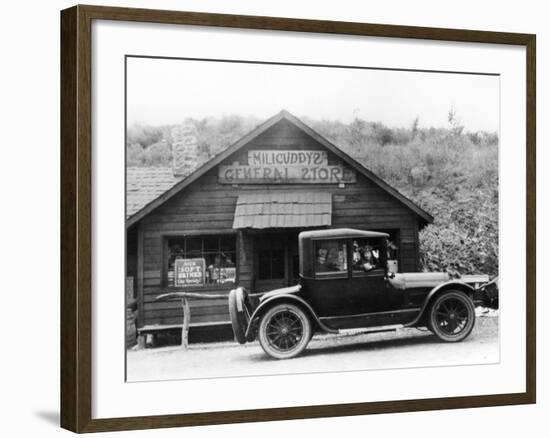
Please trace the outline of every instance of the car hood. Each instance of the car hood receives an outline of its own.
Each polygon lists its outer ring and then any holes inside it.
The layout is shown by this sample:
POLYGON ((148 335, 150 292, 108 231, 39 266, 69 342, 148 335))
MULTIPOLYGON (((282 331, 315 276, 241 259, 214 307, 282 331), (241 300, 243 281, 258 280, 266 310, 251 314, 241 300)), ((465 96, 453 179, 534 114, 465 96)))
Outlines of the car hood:
POLYGON ((393 286, 398 289, 403 289, 427 287, 434 287, 449 280, 450 278, 449 274, 442 272, 431 272, 429 273, 396 273, 394 277, 390 281, 393 286))
POLYGON ((299 292, 301 289, 301 285, 296 285, 294 286, 286 287, 273 290, 265 293, 261 296, 260 301, 261 302, 273 296, 284 294, 291 294, 299 292))

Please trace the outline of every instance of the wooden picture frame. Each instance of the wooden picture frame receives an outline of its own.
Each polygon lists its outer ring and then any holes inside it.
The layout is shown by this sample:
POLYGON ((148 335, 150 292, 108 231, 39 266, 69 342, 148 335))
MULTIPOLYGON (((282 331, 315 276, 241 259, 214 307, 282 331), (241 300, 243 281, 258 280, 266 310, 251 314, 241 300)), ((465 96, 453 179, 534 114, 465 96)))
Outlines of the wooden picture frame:
POLYGON ((536 403, 536 248, 535 244, 536 190, 535 150, 536 128, 535 73, 536 35, 526 34, 311 20, 283 18, 88 6, 76 6, 61 12, 61 426, 74 432, 89 432, 265 421, 448 409, 536 403), (92 157, 91 153, 92 111, 91 71, 92 67, 91 30, 93 20, 105 20, 286 31, 464 42, 484 43, 522 46, 526 48, 526 175, 526 224, 526 371, 526 391, 521 393, 325 405, 166 415, 92 419, 92 255, 92 157))

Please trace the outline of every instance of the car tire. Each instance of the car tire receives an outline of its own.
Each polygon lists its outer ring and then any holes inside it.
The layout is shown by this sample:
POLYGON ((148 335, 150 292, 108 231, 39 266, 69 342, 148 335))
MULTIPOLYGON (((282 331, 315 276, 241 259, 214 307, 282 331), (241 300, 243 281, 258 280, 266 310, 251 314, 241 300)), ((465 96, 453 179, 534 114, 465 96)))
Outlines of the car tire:
POLYGON ((260 344, 267 355, 276 359, 288 359, 299 355, 307 346, 312 336, 312 324, 307 314, 299 307, 293 304, 287 303, 281 303, 273 306, 263 315, 260 321, 258 332, 258 337, 260 344))
POLYGON ((465 339, 471 332, 475 323, 475 309, 474 304, 470 297, 461 291, 451 290, 442 293, 435 298, 430 307, 428 318, 428 328, 441 340, 447 342, 459 342, 465 339))
POLYGON ((246 331, 248 324, 248 318, 246 312, 244 292, 241 288, 237 288, 230 291, 228 299, 230 318, 235 338, 239 344, 246 344, 246 331))

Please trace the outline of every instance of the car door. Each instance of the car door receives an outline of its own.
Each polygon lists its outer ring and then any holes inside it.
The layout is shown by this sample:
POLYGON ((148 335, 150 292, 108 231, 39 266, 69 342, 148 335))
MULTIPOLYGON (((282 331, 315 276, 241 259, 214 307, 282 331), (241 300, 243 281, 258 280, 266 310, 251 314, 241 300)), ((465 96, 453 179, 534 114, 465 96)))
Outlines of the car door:
POLYGON ((353 291, 355 311, 356 314, 366 314, 399 309, 403 304, 403 292, 393 289, 387 279, 386 245, 384 240, 377 238, 358 238, 352 240, 350 245, 351 253, 349 288, 353 291))
POLYGON ((392 306, 389 301, 388 290, 385 270, 382 268, 377 268, 367 272, 363 271, 352 270, 352 274, 347 286, 353 298, 353 314, 359 314, 372 313, 390 310, 392 306))
POLYGON ((350 274, 349 269, 349 239, 321 239, 313 242, 314 276, 310 283, 310 287, 306 288, 307 299, 311 304, 318 316, 323 317, 350 315, 354 313, 354 293, 348 286, 350 274))

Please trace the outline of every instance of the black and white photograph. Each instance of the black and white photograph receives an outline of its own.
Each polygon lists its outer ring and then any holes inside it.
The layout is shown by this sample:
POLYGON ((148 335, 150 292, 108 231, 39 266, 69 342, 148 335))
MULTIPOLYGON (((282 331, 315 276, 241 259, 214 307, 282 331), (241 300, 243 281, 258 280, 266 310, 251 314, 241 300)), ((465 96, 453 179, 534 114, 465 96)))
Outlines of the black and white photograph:
POLYGON ((545 62, 550 32, 543 2, 469 1, 452 5, 434 0, 375 2, 338 1, 108 0, 79 4, 65 0, 46 2, 7 2, 1 31, 6 62, 0 79, 4 146, 0 176, 3 198, 3 287, 2 436, 56 437, 73 433, 99 433, 101 438, 145 436, 164 437, 326 437, 391 434, 412 438, 481 436, 485 438, 536 437, 548 422, 550 379, 539 378, 550 358, 545 340, 550 325, 545 323, 545 257, 550 246, 544 190, 549 189, 546 110, 550 107, 549 62, 545 62))
POLYGON ((403 70, 347 66, 309 65, 130 56, 126 58, 126 374, 127 382, 468 365, 500 362, 498 281, 499 233, 499 76, 494 74, 403 70))

